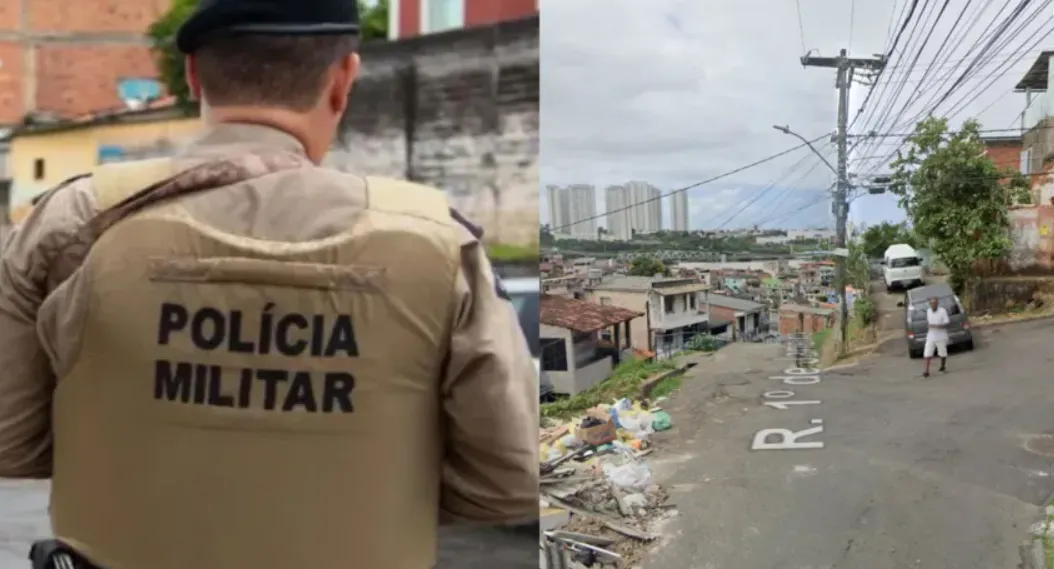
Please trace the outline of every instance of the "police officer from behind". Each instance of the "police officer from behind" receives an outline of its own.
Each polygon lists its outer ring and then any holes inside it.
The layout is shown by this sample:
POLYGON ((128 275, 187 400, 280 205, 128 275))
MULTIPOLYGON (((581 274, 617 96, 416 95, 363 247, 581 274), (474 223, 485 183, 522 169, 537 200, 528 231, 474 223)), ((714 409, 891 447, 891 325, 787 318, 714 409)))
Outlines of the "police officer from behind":
POLYGON ((425 569, 433 566, 439 522, 498 524, 537 519, 537 390, 533 365, 512 307, 492 272, 474 228, 449 209, 441 192, 402 181, 357 176, 319 166, 335 135, 358 69, 356 2, 340 0, 203 0, 177 36, 192 91, 201 103, 206 132, 178 157, 100 166, 49 191, 9 241, 0 268, 0 478, 52 478, 51 519, 56 540, 37 544, 36 564, 68 567, 66 560, 105 569, 284 569, 330 565, 393 569, 425 569))

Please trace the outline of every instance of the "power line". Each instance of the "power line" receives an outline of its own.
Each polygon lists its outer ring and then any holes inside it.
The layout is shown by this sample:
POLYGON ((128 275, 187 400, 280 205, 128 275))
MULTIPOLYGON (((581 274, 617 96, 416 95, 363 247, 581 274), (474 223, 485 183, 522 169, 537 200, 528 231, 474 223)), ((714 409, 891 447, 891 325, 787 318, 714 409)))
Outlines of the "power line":
POLYGON ((975 89, 965 94, 948 112, 947 116, 950 118, 954 117, 960 113, 983 93, 989 89, 1008 72, 1010 68, 1020 62, 1025 55, 1044 41, 1054 32, 1054 28, 1051 28, 1037 38, 1027 49, 1023 50, 1016 60, 1004 68, 1003 71, 993 76, 991 80, 985 85, 979 89, 975 89), (973 91, 977 91, 971 98, 966 99, 973 91))
MULTIPOLYGON (((807 162, 810 157, 815 160, 811 166, 793 181, 781 188, 775 196, 758 212, 757 216, 762 218, 780 210, 787 198, 794 193, 794 190, 800 189, 800 185, 806 181, 810 177, 813 172, 823 164, 815 155, 807 156, 800 164, 807 162)), ((820 148, 820 152, 826 152, 830 150, 832 143, 829 143, 820 148)))
POLYGON ((824 194, 817 199, 811 201, 799 207, 788 212, 782 213, 756 224, 760 227, 767 224, 784 219, 827 201, 830 197, 826 194, 835 187, 832 184, 828 189, 824 191, 824 194))
POLYGON ((852 48, 855 14, 856 0, 851 0, 850 12, 849 21, 849 31, 848 46, 851 52, 852 48))
MULTIPOLYGON (((1024 8, 1032 0, 1024 0, 998 24, 990 34, 985 35, 995 22, 990 23, 982 33, 982 37, 978 39, 968 52, 972 52, 977 45, 984 42, 984 46, 975 54, 970 64, 949 88, 941 95, 923 105, 923 109, 907 121, 897 124, 895 128, 899 128, 918 121, 924 116, 933 114, 939 106, 949 99, 965 82, 969 78, 973 76, 986 58, 990 58, 993 53, 993 48, 1014 21, 1021 16, 1024 8)), ((1043 7, 1036 11, 1016 28, 1013 33, 1001 43, 1005 46, 1052 0, 1046 0, 1043 7)), ((956 115, 965 108, 959 105, 965 101, 967 105, 974 99, 966 100, 976 89, 976 87, 962 96, 952 107, 956 115)), ((991 86, 1000 77, 1008 71, 1008 65, 991 81, 987 84, 986 88, 991 86)), ((887 160, 895 156, 900 147, 889 153, 887 160)), ((876 170, 883 164, 879 161, 871 172, 876 170)), ((1042 38, 1032 45, 1038 45, 1042 38)), ((1022 52, 1015 63, 1023 56, 1022 52)), ((873 149, 873 144, 868 147, 873 149)), ((1025 53, 1030 49, 1026 48, 1025 53)), ((891 121, 896 124, 896 120, 891 121)))
POLYGON ((619 208, 609 210, 602 214, 592 216, 561 226, 551 228, 552 233, 586 222, 603 218, 611 214, 629 210, 636 206, 657 201, 675 194, 684 192, 694 188, 720 180, 771 161, 803 148, 807 147, 811 144, 829 136, 829 134, 825 134, 778 153, 726 172, 652 198, 647 199, 619 208))
MULTIPOLYGON (((969 56, 979 44, 983 41, 994 23, 994 19, 985 29, 981 31, 980 36, 965 52, 968 56, 963 58, 960 62, 965 62, 969 60, 975 60, 977 55, 969 56)), ((964 39, 970 32, 980 21, 980 16, 984 9, 984 3, 982 3, 972 15, 972 19, 959 36, 964 39)), ((951 79, 955 71, 960 66, 952 66, 947 73, 935 77, 935 83, 940 82, 938 89, 943 89, 951 79)), ((963 40, 960 40, 949 50, 946 58, 943 64, 951 60, 951 55, 963 40)), ((869 130, 883 130, 885 122, 878 122, 869 130)), ((925 110, 936 100, 937 96, 933 96, 922 106, 925 110)), ((919 93, 925 92, 928 89, 921 87, 915 90, 919 93)), ((1007 6, 1005 4, 995 16, 997 18, 1007 6)), ((893 122, 895 124, 902 114, 902 111, 893 122)), ((954 25, 953 29, 950 33, 954 33, 954 25)), ((857 146, 862 142, 858 141, 857 146)), ((908 69, 910 74, 911 68, 908 69)))
POLYGON ((798 20, 799 24, 801 43, 803 52, 807 51, 804 36, 804 32, 803 19, 800 0, 796 0, 798 20))
MULTIPOLYGON (((889 46, 885 54, 887 61, 892 55, 898 46, 900 38, 913 16, 919 0, 911 0, 910 5, 906 2, 901 12, 902 16, 907 10, 907 15, 903 18, 899 29, 895 37, 889 46)), ((875 92, 885 71, 885 67, 876 74, 863 102, 858 110, 849 126, 850 130, 855 125, 860 116, 864 111, 875 92)))
MULTIPOLYGON (((863 131, 878 129, 877 125, 881 124, 882 119, 892 110, 903 89, 903 85, 893 86, 895 82, 884 82, 885 91, 881 94, 883 98, 892 89, 893 95, 885 105, 879 98, 879 106, 870 114, 864 124, 863 131), (868 128, 875 119, 875 128, 868 128)), ((913 18, 918 3, 914 1, 909 10, 908 16, 893 43, 898 44, 909 23, 912 24, 904 47, 897 61, 907 61, 912 51, 912 42, 919 28, 919 24, 926 16, 929 5, 925 3, 920 11, 918 18, 913 18)), ((856 121, 849 126, 854 126, 856 121)), ((906 76, 902 79, 906 82, 906 76)))
MULTIPOLYGON (((913 98, 909 92, 908 99, 896 114, 892 115, 897 107, 908 78, 904 76, 898 83, 888 101, 881 111, 877 116, 876 123, 876 129, 883 124, 893 116, 891 122, 895 124, 913 98)), ((916 45, 917 49, 910 61, 909 67, 912 68, 916 66, 927 44, 931 37, 936 25, 948 4, 949 0, 945 0, 940 11, 936 13, 936 17, 933 22, 934 25, 924 37, 920 34, 921 41, 916 45)), ((924 15, 925 23, 918 19, 910 34, 908 45, 911 46, 911 41, 924 25, 929 23, 929 17, 924 15)))

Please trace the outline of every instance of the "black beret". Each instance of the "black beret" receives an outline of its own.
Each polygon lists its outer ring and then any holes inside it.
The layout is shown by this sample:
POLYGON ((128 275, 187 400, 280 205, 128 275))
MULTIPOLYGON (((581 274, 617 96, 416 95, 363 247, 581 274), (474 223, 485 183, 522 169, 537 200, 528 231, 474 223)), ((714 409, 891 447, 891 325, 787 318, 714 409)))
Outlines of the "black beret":
POLYGON ((356 0, 200 0, 195 10, 179 29, 176 39, 176 46, 183 54, 189 54, 199 48, 207 37, 217 33, 248 34, 314 35, 359 34, 358 4, 356 0))

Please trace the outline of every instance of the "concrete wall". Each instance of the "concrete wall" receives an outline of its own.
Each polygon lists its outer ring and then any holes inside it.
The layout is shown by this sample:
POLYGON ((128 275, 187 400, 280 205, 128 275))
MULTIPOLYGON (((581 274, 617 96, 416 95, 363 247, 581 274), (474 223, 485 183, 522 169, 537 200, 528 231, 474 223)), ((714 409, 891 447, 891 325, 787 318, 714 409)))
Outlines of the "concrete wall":
MULTIPOLYGON (((12 140, 7 160, 12 180, 11 206, 17 207, 28 203, 33 197, 72 177, 89 171, 99 163, 99 150, 101 146, 116 146, 132 149, 146 145, 165 147, 172 151, 189 142, 200 133, 201 123, 197 118, 179 118, 104 124, 88 127, 18 136, 12 140), (43 160, 44 176, 38 180, 34 174, 34 164, 36 160, 43 160)), ((171 114, 160 110, 159 115, 171 114)))
POLYGON ((344 138, 331 155, 330 164, 371 174, 404 178, 446 189, 456 207, 486 229, 489 239, 509 243, 538 243, 539 52, 538 17, 525 20, 420 37, 405 41, 377 44, 363 48, 363 74, 353 90, 350 109, 343 121, 344 138))
MULTIPOLYGON (((800 331, 805 334, 812 334, 834 327, 835 315, 825 315, 805 313, 804 318, 804 330, 800 331)), ((783 336, 799 333, 799 313, 795 311, 780 311, 779 332, 783 336)))
POLYGON ((603 298, 610 299, 610 305, 624 308, 646 314, 630 321, 630 336, 629 341, 632 348, 643 350, 649 350, 649 332, 650 328, 647 318, 647 294, 642 292, 635 292, 600 290, 586 292, 586 299, 597 304, 604 304, 603 298))
POLYGON ((1045 276, 1027 277, 1017 277, 991 277, 971 282, 962 297, 963 302, 969 312, 975 315, 986 313, 998 314, 1023 307, 1037 297, 1048 303, 1054 301, 1054 281, 1045 276))
POLYGON ((583 391, 610 377, 613 370, 613 360, 610 356, 596 360, 597 335, 593 334, 587 339, 575 343, 570 330, 542 324, 540 328, 540 336, 543 340, 559 340, 565 343, 569 369, 565 371, 544 370, 556 393, 570 395, 583 391))
POLYGON ((1020 206, 1011 208, 1010 212, 1012 247, 1007 263, 1010 272, 1021 274, 1048 273, 1054 271, 1054 207, 1047 205, 1039 206, 1020 206))

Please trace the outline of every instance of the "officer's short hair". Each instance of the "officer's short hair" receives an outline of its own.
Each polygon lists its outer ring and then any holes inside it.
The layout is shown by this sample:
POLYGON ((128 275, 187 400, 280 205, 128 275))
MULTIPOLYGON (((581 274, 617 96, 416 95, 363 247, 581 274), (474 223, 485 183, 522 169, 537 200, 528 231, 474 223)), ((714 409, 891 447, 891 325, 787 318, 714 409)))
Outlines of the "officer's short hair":
POLYGON ((197 76, 209 105, 214 107, 235 106, 263 106, 284 108, 296 111, 306 111, 313 107, 321 94, 326 70, 339 59, 357 50, 359 41, 355 36, 333 35, 227 35, 211 37, 194 54, 197 76))

